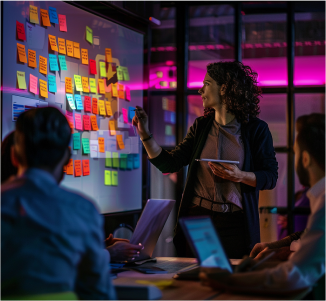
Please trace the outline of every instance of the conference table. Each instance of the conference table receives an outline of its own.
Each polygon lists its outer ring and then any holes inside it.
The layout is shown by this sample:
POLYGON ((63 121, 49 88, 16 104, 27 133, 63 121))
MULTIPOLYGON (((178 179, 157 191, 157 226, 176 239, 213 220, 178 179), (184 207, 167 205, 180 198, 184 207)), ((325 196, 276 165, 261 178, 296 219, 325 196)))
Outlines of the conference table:
MULTIPOLYGON (((227 292, 220 292, 208 287, 202 285, 199 280, 179 280, 173 278, 177 271, 183 268, 197 264, 197 260, 193 258, 161 257, 156 257, 157 262, 149 262, 142 265, 149 267, 156 266, 164 269, 169 272, 165 274, 144 274, 137 271, 129 270, 117 274, 117 278, 113 280, 114 285, 153 285, 159 288, 162 294, 161 300, 279 300, 299 300, 309 293, 310 289, 303 290, 292 295, 284 296, 269 296, 265 295, 243 294, 227 292)), ((137 296, 131 295, 129 299, 137 299, 137 296)), ((236 264, 235 260, 231 261, 232 264, 236 264)))

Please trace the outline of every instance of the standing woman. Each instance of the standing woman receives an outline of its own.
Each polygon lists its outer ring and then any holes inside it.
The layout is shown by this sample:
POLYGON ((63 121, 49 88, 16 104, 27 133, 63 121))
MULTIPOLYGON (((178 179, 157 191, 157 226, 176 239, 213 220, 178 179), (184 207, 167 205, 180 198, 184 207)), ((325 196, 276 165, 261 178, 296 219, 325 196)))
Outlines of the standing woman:
MULTIPOLYGON (((189 216, 210 215, 227 254, 231 258, 241 258, 250 252, 254 245, 260 241, 260 231, 258 207, 259 190, 274 189, 278 176, 278 164, 276 160, 272 137, 267 124, 256 117, 259 113, 259 97, 261 93, 257 85, 257 75, 249 66, 245 66, 240 62, 220 62, 208 64, 202 88, 198 91, 203 99, 204 116, 197 118, 184 139, 175 149, 169 152, 161 148, 154 139, 148 128, 148 117, 142 108, 138 107, 133 122, 138 132, 149 157, 150 162, 164 173, 173 173, 178 171, 184 166, 189 165, 186 182, 179 210, 178 217, 189 216), (239 164, 220 164, 194 160, 199 158, 217 159, 239 161, 239 164)), ((179 256, 193 257, 180 226, 176 223, 174 243, 179 256)))

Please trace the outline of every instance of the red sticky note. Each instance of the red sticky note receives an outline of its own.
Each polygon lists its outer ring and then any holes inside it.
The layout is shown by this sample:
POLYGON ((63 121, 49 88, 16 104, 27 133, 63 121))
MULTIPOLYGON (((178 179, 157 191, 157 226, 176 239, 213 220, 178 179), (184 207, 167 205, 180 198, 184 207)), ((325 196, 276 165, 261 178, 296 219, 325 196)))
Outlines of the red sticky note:
POLYGON ((91 129, 90 116, 86 115, 83 115, 84 130, 88 130, 90 131, 91 129))
POLYGON ((75 113, 75 126, 77 130, 83 130, 82 121, 82 119, 81 114, 77 113, 75 113))
POLYGON ((82 160, 83 170, 83 176, 87 176, 90 175, 90 171, 89 160, 82 160))
POLYGON ((67 32, 66 16, 64 15, 62 15, 58 14, 58 15, 60 30, 61 31, 67 32))
POLYGON ((67 164, 66 173, 68 175, 73 175, 73 159, 69 159, 69 163, 67 164))
POLYGON ((20 41, 21 40, 25 41, 26 40, 26 36, 25 31, 24 24, 21 23, 17 21, 16 22, 17 37, 20 41))
POLYGON ((131 100, 130 97, 130 89, 127 87, 125 87, 125 99, 129 101, 131 100))
POLYGON ((128 123, 128 110, 124 108, 122 108, 123 117, 124 123, 128 123))
POLYGON ((95 74, 93 75, 97 74, 96 65, 96 61, 91 59, 89 60, 90 74, 95 74))
POLYGON ((98 114, 98 103, 97 98, 92 98, 92 113, 94 114, 98 114))
POLYGON ((91 98, 89 96, 85 96, 84 99, 84 111, 87 112, 91 112, 91 98))
POLYGON ((81 166, 81 160, 76 160, 74 161, 75 177, 78 177, 82 175, 81 166))
POLYGON ((35 93, 33 94, 38 94, 38 87, 37 89, 38 78, 34 76, 31 74, 30 73, 30 77, 29 88, 30 92, 35 93))

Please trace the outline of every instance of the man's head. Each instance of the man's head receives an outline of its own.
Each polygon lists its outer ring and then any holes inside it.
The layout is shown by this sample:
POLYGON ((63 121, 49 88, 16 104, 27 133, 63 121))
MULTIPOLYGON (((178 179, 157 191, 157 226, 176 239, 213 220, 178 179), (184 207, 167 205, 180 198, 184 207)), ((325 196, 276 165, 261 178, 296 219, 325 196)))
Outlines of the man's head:
POLYGON ((296 126, 297 134, 294 147, 295 155, 295 168, 301 184, 309 187, 311 186, 312 178, 318 179, 318 177, 325 176, 325 114, 312 113, 314 114, 300 116, 296 122, 296 126))
POLYGON ((68 162, 70 155, 68 146, 69 146, 71 135, 71 131, 68 123, 65 117, 58 109, 51 107, 32 109, 25 112, 20 115, 17 120, 14 141, 14 156, 17 161, 17 164, 25 168, 32 168, 32 167, 45 169, 52 172, 60 165, 66 164, 68 162))

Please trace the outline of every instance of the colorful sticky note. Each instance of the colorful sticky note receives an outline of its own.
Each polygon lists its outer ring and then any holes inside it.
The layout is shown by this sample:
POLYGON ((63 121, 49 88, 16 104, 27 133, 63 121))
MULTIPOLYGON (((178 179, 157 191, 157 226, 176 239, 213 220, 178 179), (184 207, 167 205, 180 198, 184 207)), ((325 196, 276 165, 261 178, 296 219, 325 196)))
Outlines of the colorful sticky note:
POLYGON ((91 59, 89 61, 90 74, 95 74, 93 75, 97 74, 96 65, 96 61, 91 59))
POLYGON ((98 114, 98 102, 97 98, 92 98, 92 113, 94 114, 98 114))
POLYGON ((89 84, 91 93, 97 93, 96 80, 95 78, 89 78, 89 84))
POLYGON ((81 131, 83 130, 82 119, 81 114, 77 113, 75 113, 75 126, 77 130, 81 130, 81 131))
POLYGON ((112 63, 112 53, 110 48, 105 48, 105 54, 106 62, 108 63, 112 63))
POLYGON ((82 142, 83 152, 85 154, 90 154, 90 150, 89 139, 87 138, 82 138, 82 142))
POLYGON ((24 41, 26 40, 26 36, 25 31, 24 24, 17 21, 16 22, 16 26, 17 38, 20 40, 24 41))
POLYGON ((38 78, 34 76, 31 73, 30 76, 29 89, 31 93, 38 94, 37 87, 37 82, 38 78))
POLYGON ((80 137, 80 133, 74 133, 73 135, 72 133, 73 143, 73 149, 75 150, 79 150, 81 148, 80 137))
POLYGON ((124 123, 128 123, 128 110, 124 108, 122 108, 122 111, 124 123))
POLYGON ((105 159, 105 167, 112 167, 112 155, 110 151, 106 151, 105 154, 106 152, 105 159))
POLYGON ((40 11, 42 23, 43 26, 51 26, 50 19, 49 20, 49 15, 48 11, 44 9, 40 9, 40 11))
POLYGON ((116 135, 115 122, 114 120, 109 120, 109 123, 110 135, 116 135))
POLYGON ((59 24, 59 22, 56 8, 52 7, 49 7, 49 10, 50 22, 55 24, 59 24))
POLYGON ((125 99, 125 94, 123 90, 118 90, 118 95, 119 99, 125 99))
POLYGON ((58 55, 60 66, 61 71, 66 70, 67 70, 66 60, 64 55, 58 55))
POLYGON ((106 114, 105 108, 105 104, 104 100, 98 100, 98 102, 99 114, 105 116, 106 114))
POLYGON ((73 93, 72 88, 72 79, 69 77, 65 77, 65 89, 66 93, 73 93))
POLYGON ((130 91, 129 87, 125 87, 125 99, 129 101, 131 100, 130 95, 130 91))
POLYGON ((100 94, 105 94, 105 92, 104 79, 98 79, 99 91, 100 94))
POLYGON ((48 78, 48 88, 49 92, 57 93, 55 92, 57 92, 56 77, 54 75, 50 75, 49 73, 48 78))
POLYGON ((71 129, 75 128, 74 127, 74 124, 73 113, 68 111, 66 111, 66 118, 68 122, 71 129))
POLYGON ((104 62, 99 62, 100 70, 100 76, 102 77, 106 77, 106 63, 104 62))
POLYGON ((43 57, 44 56, 39 56, 39 72, 44 74, 47 75, 47 58, 43 57))
POLYGON ((106 108, 106 112, 108 116, 112 116, 113 114, 112 113, 111 102, 107 101, 105 103, 106 108))
POLYGON ((57 47, 56 37, 52 35, 48 34, 50 35, 48 35, 51 48, 52 51, 58 51, 58 45, 57 47))
POLYGON ((83 91, 82 82, 81 80, 81 76, 79 75, 74 75, 75 86, 77 91, 83 91))
POLYGON ((73 46, 73 42, 68 40, 66 40, 67 55, 71 57, 75 56, 74 55, 73 46))
POLYGON ((134 162, 134 158, 133 154, 128 154, 127 157, 127 168, 128 170, 132 170, 133 168, 134 162))
POLYGON ((70 107, 72 109, 76 109, 75 104, 73 97, 73 95, 71 94, 66 94, 67 99, 70 107))
POLYGON ((111 88, 112 94, 113 97, 118 97, 117 84, 118 83, 114 84, 111 84, 112 90, 111 88))
POLYGON ((36 55, 36 51, 29 49, 28 50, 28 66, 33 68, 37 68, 36 55))
POLYGON ((25 50, 25 45, 17 43, 17 48, 19 60, 20 62, 27 63, 26 51, 25 50))
POLYGON ((59 24, 60 31, 67 32, 66 16, 64 15, 58 14, 59 24))
POLYGON ((120 154, 120 169, 121 169, 125 170, 127 167, 127 154, 120 154))
POLYGON ((76 160, 74 161, 75 177, 78 177, 82 175, 81 166, 81 160, 76 160))
POLYGON ((83 176, 87 176, 90 175, 90 171, 89 160, 82 160, 83 170, 83 176))
POLYGON ((112 185, 114 186, 118 186, 118 172, 116 171, 112 171, 112 185))
POLYGON ((66 55, 66 50, 65 39, 61 38, 58 37, 58 43, 59 53, 66 55))
POLYGON ((17 71, 17 75, 18 87, 20 89, 27 89, 26 84, 25 76, 25 72, 19 71, 17 71))
POLYGON ((119 168, 119 154, 116 152, 112 152, 112 158, 113 168, 119 168))
POLYGON ((134 158, 133 168, 136 169, 140 167, 140 165, 139 154, 133 154, 134 158))
POLYGON ((30 5, 29 8, 30 22, 35 24, 39 24, 38 9, 36 6, 30 5))
POLYGON ((123 73, 121 68, 119 67, 121 66, 117 66, 117 78, 119 81, 123 81, 123 73))
POLYGON ((73 42, 74 53, 74 57, 80 59, 80 44, 76 42, 73 42))
POLYGON ((57 60, 57 56, 53 54, 49 54, 49 60, 50 70, 53 71, 59 71, 58 61, 57 60))
POLYGON ((98 129, 97 120, 95 115, 92 115, 90 116, 92 128, 93 131, 97 131, 98 129))
POLYGON ((128 110, 128 120, 131 124, 133 118, 135 115, 135 108, 133 107, 129 107, 128 110))
POLYGON ((88 130, 91 131, 91 129, 90 116, 86 115, 83 115, 83 118, 84 130, 88 130))
POLYGON ((40 87, 40 96, 45 97, 43 98, 48 98, 48 95, 47 82, 41 79, 39 79, 40 87))
POLYGON ((85 96, 84 99, 84 108, 85 112, 91 112, 91 98, 89 96, 85 96))
POLYGON ((104 139, 103 137, 99 137, 98 139, 99 151, 100 153, 104 153, 105 151, 104 139))
POLYGON ((83 49, 82 47, 81 51, 82 59, 82 64, 88 65, 88 49, 83 49))
POLYGON ((91 44, 93 44, 93 32, 91 28, 87 26, 86 27, 86 40, 91 44))
POLYGON ((118 145, 121 150, 125 148, 124 142, 123 140, 123 136, 121 135, 116 135, 116 138, 118 145))
POLYGON ((128 69, 127 67, 119 67, 122 69, 123 75, 123 80, 125 81, 129 81, 130 79, 128 69))
POLYGON ((76 104, 77 110, 83 110, 83 105, 82 101, 81 96, 80 94, 75 94, 74 96, 76 104))
POLYGON ((113 185, 110 183, 112 182, 111 179, 111 171, 107 170, 104 170, 104 184, 108 186, 109 186, 113 185))
POLYGON ((89 93, 89 88, 88 77, 82 77, 82 84, 83 92, 89 93))
POLYGON ((66 171, 67 175, 73 175, 73 159, 69 159, 69 164, 68 162, 66 171))

